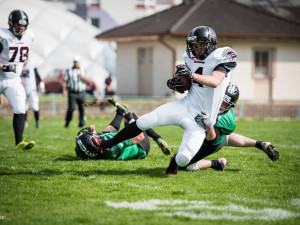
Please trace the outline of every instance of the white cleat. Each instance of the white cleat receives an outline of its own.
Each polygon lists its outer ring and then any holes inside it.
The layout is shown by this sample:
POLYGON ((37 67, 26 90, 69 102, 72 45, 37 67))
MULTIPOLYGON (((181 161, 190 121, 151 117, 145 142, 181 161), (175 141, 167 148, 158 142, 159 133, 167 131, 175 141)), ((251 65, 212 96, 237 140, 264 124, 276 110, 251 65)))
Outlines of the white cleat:
POLYGON ((227 158, 222 158, 218 159, 218 161, 221 165, 222 169, 222 171, 224 171, 228 163, 226 159, 227 158))
POLYGON ((276 148, 271 144, 273 143, 267 142, 262 142, 263 151, 265 152, 272 161, 274 161, 278 160, 280 155, 276 148))

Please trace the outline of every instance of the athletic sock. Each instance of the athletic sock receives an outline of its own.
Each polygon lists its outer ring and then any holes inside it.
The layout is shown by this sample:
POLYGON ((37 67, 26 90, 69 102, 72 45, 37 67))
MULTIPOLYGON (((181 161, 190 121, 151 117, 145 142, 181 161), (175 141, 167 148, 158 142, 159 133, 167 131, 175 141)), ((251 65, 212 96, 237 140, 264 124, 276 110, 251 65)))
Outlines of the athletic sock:
POLYGON ((156 141, 159 137, 160 138, 162 137, 156 133, 151 127, 150 129, 148 129, 146 130, 146 134, 154 140, 156 141))
POLYGON ((261 150, 263 150, 262 143, 262 141, 256 141, 255 147, 261 150))
POLYGON ((34 116, 36 121, 40 120, 39 119, 39 111, 34 111, 34 116))
POLYGON ((123 113, 119 114, 121 113, 116 113, 115 117, 111 122, 109 125, 113 126, 117 131, 119 131, 121 122, 122 122, 123 117, 123 113))
POLYGON ((108 140, 102 140, 101 145, 102 148, 110 148, 122 142, 131 138, 133 138, 138 135, 143 131, 137 127, 136 122, 135 120, 134 122, 130 124, 123 129, 115 135, 112 139, 108 140))
POLYGON ((25 114, 14 114, 13 121, 13 125, 15 136, 15 141, 16 145, 20 142, 22 141, 24 128, 25 124, 25 114))

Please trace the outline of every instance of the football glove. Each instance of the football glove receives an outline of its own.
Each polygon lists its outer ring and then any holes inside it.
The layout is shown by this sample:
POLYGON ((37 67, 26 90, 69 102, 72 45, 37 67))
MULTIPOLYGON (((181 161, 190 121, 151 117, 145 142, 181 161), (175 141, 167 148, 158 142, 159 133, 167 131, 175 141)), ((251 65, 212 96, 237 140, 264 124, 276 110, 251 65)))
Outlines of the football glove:
POLYGON ((213 124, 210 119, 210 117, 204 112, 202 112, 195 117, 195 121, 206 130, 209 130, 213 125, 213 124))
POLYGON ((2 70, 2 71, 7 72, 15 72, 16 74, 16 64, 6 64, 8 65, 3 65, 2 70))
POLYGON ((182 94, 184 93, 184 85, 182 81, 178 79, 180 78, 177 77, 173 77, 173 78, 168 80, 167 82, 167 86, 171 89, 182 94))
POLYGON ((177 74, 181 76, 185 76, 191 79, 193 79, 193 75, 194 76, 192 72, 186 64, 180 64, 176 66, 176 69, 175 74, 177 74))

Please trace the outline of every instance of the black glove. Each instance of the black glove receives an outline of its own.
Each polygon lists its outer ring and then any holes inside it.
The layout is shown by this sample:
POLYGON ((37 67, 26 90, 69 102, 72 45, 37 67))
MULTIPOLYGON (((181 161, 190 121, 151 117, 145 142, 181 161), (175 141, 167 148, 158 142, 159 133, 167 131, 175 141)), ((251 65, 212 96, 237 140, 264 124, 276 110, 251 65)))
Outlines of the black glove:
POLYGON ((206 130, 210 129, 213 125, 213 124, 210 119, 210 117, 204 112, 202 112, 195 117, 195 121, 206 130))
POLYGON ((183 92, 184 94, 184 86, 182 81, 178 79, 180 78, 177 77, 173 77, 173 78, 168 80, 167 82, 167 86, 171 89, 176 91, 182 94, 183 92))
POLYGON ((179 64, 181 65, 177 65, 176 68, 175 74, 178 75, 185 76, 191 79, 193 79, 193 74, 192 72, 186 64, 179 64))
POLYGON ((16 74, 16 64, 6 64, 8 65, 3 65, 2 70, 2 71, 7 72, 15 72, 16 74))

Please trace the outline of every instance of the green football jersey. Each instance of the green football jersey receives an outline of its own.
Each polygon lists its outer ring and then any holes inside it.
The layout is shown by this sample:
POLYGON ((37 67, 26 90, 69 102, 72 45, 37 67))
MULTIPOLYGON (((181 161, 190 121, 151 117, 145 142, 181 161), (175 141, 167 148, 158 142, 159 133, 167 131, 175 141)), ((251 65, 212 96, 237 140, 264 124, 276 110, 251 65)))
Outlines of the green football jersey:
MULTIPOLYGON (((106 153, 102 154, 101 155, 101 159, 120 160, 142 159, 146 157, 146 152, 136 144, 133 144, 133 140, 129 139, 116 145, 109 149, 108 149, 106 153)), ((104 140, 109 140, 113 138, 116 134, 117 133, 107 133, 100 135, 100 138, 104 140)))

